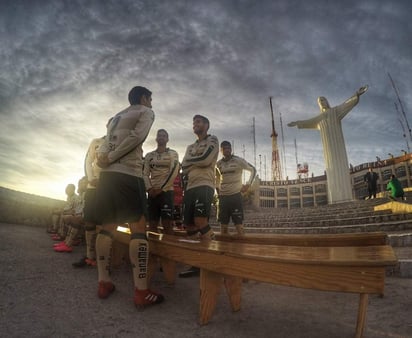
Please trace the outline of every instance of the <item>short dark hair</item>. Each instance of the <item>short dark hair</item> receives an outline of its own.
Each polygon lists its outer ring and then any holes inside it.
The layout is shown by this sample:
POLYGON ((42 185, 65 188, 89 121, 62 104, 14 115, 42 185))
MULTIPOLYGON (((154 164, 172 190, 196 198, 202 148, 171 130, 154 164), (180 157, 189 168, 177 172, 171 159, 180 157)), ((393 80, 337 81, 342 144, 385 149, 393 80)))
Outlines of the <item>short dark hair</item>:
POLYGON ((226 141, 222 141, 220 145, 221 148, 225 146, 229 146, 231 149, 231 143, 230 142, 225 140, 226 141))
POLYGON ((204 116, 198 114, 194 115, 193 120, 193 121, 197 118, 199 118, 205 123, 208 125, 208 129, 210 127, 210 123, 208 119, 209 118, 207 118, 204 116))
POLYGON ((141 102, 141 97, 143 96, 150 97, 152 94, 152 92, 146 88, 141 86, 134 86, 130 91, 128 95, 128 99, 130 104, 133 105, 140 104, 141 102))
POLYGON ((164 129, 158 129, 156 134, 158 134, 160 132, 164 132, 167 136, 168 138, 169 136, 168 132, 164 129))

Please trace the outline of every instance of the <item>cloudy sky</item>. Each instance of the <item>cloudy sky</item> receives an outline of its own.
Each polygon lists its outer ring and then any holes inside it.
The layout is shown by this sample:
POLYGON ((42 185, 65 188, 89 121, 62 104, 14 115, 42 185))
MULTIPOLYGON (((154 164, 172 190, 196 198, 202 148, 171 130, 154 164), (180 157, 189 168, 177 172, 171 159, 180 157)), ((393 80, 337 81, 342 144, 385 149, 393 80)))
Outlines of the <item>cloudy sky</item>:
POLYGON ((412 142, 408 135, 404 139, 402 128, 407 125, 394 106, 397 99, 388 77, 390 73, 398 89, 407 118, 412 118, 412 2, 408 0, 381 1, 373 0, 342 1, 248 0, 192 1, 188 0, 38 1, 2 0, 0 6, 0 186, 49 197, 65 199, 64 188, 69 183, 75 183, 83 174, 83 160, 91 139, 104 135, 107 119, 127 106, 127 93, 134 85, 144 85, 153 91, 153 106, 157 118, 143 149, 147 152, 155 148, 155 131, 160 128, 168 129, 170 136, 169 146, 183 156, 186 146, 195 140, 192 130, 192 117, 196 112, 208 116, 211 122, 210 133, 233 142, 236 153, 254 164, 263 179, 271 177, 271 121, 269 99, 272 95, 283 176, 296 177, 295 138, 298 162, 308 162, 310 173, 323 174, 324 164, 319 131, 286 127, 288 122, 315 117, 319 112, 317 97, 325 95, 332 107, 342 103, 364 84, 369 84, 369 90, 342 122, 349 162, 355 165, 388 157, 388 152, 399 156, 412 142), (253 134, 256 140, 256 152, 254 148, 253 134))

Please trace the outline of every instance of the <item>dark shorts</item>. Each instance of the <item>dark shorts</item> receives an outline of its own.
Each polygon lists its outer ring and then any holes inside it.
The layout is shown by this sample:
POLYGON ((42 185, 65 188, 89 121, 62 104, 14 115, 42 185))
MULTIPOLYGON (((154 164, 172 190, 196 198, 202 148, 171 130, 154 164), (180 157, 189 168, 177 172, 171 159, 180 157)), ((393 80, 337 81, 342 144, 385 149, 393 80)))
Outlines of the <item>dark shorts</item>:
POLYGON ((214 194, 214 190, 210 187, 206 186, 201 186, 185 191, 183 203, 183 224, 188 225, 194 225, 194 217, 204 217, 209 218, 214 194))
POLYGON ((97 212, 96 205, 97 202, 96 197, 96 189, 94 188, 92 189, 87 189, 85 193, 84 200, 83 217, 85 222, 92 223, 96 225, 102 223, 99 219, 101 215, 97 212))
POLYGON ((120 224, 139 221, 142 215, 147 217, 147 202, 144 182, 142 178, 115 172, 101 172, 96 193, 97 207, 97 212, 100 214, 101 224, 120 224))
POLYGON ((158 222, 160 219, 165 220, 173 220, 173 216, 174 204, 173 205, 174 197, 174 191, 164 191, 157 196, 153 198, 148 197, 148 209, 149 221, 154 222, 158 222))
POLYGON ((240 192, 234 195, 222 196, 219 197, 219 204, 218 219, 221 224, 229 224, 231 218, 235 225, 239 224, 243 224, 243 209, 242 196, 240 192))

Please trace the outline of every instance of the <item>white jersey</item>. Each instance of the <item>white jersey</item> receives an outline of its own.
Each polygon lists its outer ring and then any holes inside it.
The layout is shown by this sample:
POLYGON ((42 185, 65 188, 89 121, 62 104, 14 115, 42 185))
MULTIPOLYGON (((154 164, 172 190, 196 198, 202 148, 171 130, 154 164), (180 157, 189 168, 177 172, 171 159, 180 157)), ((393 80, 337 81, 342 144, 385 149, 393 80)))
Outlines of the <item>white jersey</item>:
POLYGON ((63 208, 63 213, 68 214, 74 212, 78 197, 78 195, 74 193, 73 195, 69 196, 67 196, 66 202, 63 208))
POLYGON ((239 193, 242 187, 242 178, 243 170, 250 171, 250 176, 247 184, 251 185, 256 176, 256 169, 249 163, 245 160, 233 154, 229 159, 222 158, 217 162, 216 185, 219 190, 219 194, 225 196, 234 194, 239 193))
MULTIPOLYGON (((104 140, 103 136, 102 138, 97 138, 92 140, 90 144, 86 155, 85 162, 85 173, 89 182, 90 182, 99 178, 100 173, 101 169, 97 164, 97 151, 99 147, 103 144, 104 140)), ((88 184, 87 189, 92 189, 97 188, 89 183, 88 184)))
POLYGON ((85 194, 84 192, 82 193, 76 196, 76 197, 74 201, 74 214, 77 215, 81 215, 83 214, 84 204, 84 198, 85 194))
POLYGON ((110 165, 101 171, 117 172, 139 177, 142 177, 143 159, 143 151, 142 146, 149 132, 154 121, 154 112, 149 108, 143 105, 132 105, 115 115, 111 120, 107 129, 107 134, 103 144, 98 150, 99 153, 107 154, 110 165))
POLYGON ((173 182, 179 171, 179 164, 178 153, 174 150, 167 148, 165 152, 152 151, 145 155, 143 174, 143 178, 145 182, 146 191, 152 188, 161 189, 164 191, 173 191, 173 182))
POLYGON ((188 176, 188 178, 186 190, 200 186, 208 186, 215 190, 215 167, 219 151, 219 145, 217 137, 209 134, 206 138, 200 141, 198 139, 195 143, 188 146, 182 162, 182 169, 183 175, 188 176))

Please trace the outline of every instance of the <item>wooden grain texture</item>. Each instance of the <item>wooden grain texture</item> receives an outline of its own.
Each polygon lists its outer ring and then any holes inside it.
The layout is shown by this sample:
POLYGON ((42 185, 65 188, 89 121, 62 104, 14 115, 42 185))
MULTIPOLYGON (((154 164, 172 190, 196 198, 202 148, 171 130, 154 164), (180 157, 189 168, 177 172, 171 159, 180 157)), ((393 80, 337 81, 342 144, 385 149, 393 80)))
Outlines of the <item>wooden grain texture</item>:
POLYGON ((300 246, 333 246, 337 247, 348 246, 358 246, 381 245, 387 244, 388 241, 386 232, 372 232, 368 233, 354 233, 332 234, 258 234, 239 236, 235 235, 227 236, 216 234, 216 240, 228 242, 256 244, 277 245, 300 246))
POLYGON ((323 248, 303 247, 269 246, 249 244, 219 243, 215 242, 207 243, 188 243, 179 241, 179 237, 169 236, 163 236, 157 240, 154 236, 150 238, 150 249, 153 254, 190 265, 227 275, 275 284, 330 291, 383 293, 385 269, 387 265, 395 264, 396 260, 391 246, 349 247, 345 248, 321 247, 323 248))
POLYGON ((358 311, 357 322, 355 338, 360 338, 363 336, 365 325, 367 308, 368 304, 368 294, 360 294, 359 306, 358 311))
MULTIPOLYGON (((397 260, 392 247, 386 244, 388 240, 383 232, 360 234, 312 235, 298 235, 252 236, 225 238, 218 237, 217 241, 203 242, 190 240, 181 235, 176 236, 153 233, 148 233, 149 246, 151 255, 151 267, 156 257, 161 257, 167 281, 171 281, 175 272, 176 261, 200 268, 200 305, 199 320, 200 324, 207 324, 213 314, 220 290, 225 286, 233 312, 241 308, 241 296, 242 280, 247 279, 279 285, 327 291, 360 293, 356 330, 356 337, 362 337, 364 332, 369 294, 384 294, 385 268, 396 264, 397 260)), ((127 246, 130 239, 128 233, 119 233, 114 238, 127 246)))

